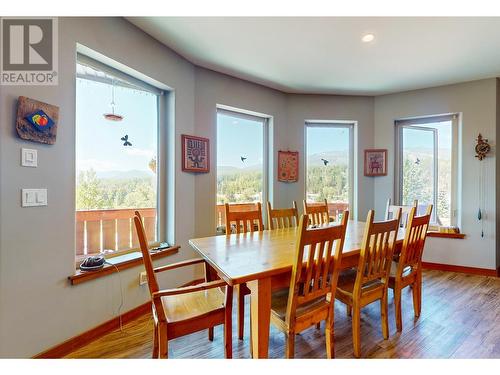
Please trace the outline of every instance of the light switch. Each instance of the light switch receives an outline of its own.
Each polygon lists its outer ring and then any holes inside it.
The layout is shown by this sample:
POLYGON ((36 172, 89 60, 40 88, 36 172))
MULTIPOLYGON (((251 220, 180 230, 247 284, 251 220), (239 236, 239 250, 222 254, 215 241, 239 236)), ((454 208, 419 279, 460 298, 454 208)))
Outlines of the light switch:
POLYGON ((37 167, 37 150, 33 149, 29 149, 23 148, 21 150, 21 165, 27 167, 37 167))
POLYGON ((22 207, 47 206, 47 189, 22 189, 22 207))

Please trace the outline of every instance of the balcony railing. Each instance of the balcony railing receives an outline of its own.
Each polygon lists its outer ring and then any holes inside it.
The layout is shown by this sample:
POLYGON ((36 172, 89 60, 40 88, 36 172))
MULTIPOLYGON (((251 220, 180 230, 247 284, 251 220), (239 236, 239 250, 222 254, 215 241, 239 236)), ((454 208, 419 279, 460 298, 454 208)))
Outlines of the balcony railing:
POLYGON ((139 247, 138 240, 133 219, 135 211, 138 210, 143 217, 146 235, 149 242, 157 242, 157 231, 156 208, 142 208, 140 209, 124 209, 94 210, 76 211, 76 255, 79 256, 90 254, 96 254, 107 250, 116 251, 121 251, 139 247))

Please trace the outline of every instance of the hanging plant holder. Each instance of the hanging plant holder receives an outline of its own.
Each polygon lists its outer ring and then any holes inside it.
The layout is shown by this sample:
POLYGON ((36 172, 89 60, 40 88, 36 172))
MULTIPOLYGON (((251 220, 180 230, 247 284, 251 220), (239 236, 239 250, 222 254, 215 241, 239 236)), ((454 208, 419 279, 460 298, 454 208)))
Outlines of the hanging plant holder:
POLYGON ((112 100, 110 104, 112 109, 112 112, 103 114, 103 117, 107 120, 111 121, 118 122, 123 120, 123 116, 119 115, 120 114, 115 114, 115 101, 114 94, 115 84, 113 80, 112 89, 112 100))

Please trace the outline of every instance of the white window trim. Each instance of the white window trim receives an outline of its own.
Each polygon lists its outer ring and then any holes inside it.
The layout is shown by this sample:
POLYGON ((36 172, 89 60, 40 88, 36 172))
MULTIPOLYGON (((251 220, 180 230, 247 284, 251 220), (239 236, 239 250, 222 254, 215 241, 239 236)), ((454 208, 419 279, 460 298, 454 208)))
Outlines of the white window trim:
POLYGON ((353 219, 356 220, 357 206, 357 188, 355 185, 356 165, 354 149, 355 147, 355 129, 356 121, 330 120, 306 120, 304 130, 304 172, 305 170, 304 179, 304 198, 307 202, 307 129, 311 127, 334 128, 345 128, 349 129, 349 174, 348 178, 349 182, 348 201, 349 207, 349 211, 354 214, 353 219))
MULTIPOLYGON (((452 153, 451 168, 451 180, 450 225, 455 226, 459 225, 459 205, 458 201, 459 173, 458 169, 459 149, 459 133, 460 113, 451 113, 449 114, 431 115, 400 119, 395 121, 395 170, 394 190, 395 204, 401 205, 402 199, 402 163, 401 156, 403 151, 402 132, 402 128, 418 128, 417 124, 426 124, 447 121, 451 120, 452 124, 451 155, 452 153)), ((432 224, 436 225, 435 218, 437 214, 437 202, 434 202, 432 224)), ((438 178, 435 178, 435 192, 437 192, 438 178)), ((436 177, 437 175, 438 162, 436 162, 435 169, 436 177)), ((434 200, 437 200, 437 195, 435 195, 434 200)), ((435 147, 439 147, 436 143, 435 147)))
MULTIPOLYGON (((167 118, 167 105, 169 105, 169 91, 159 88, 131 75, 92 58, 78 51, 77 55, 76 64, 82 64, 101 71, 114 77, 121 81, 125 87, 146 91, 157 96, 157 179, 156 183, 157 193, 156 209, 157 215, 157 240, 155 244, 167 242, 171 244, 175 242, 175 220, 170 219, 171 213, 174 213, 174 201, 168 198, 168 194, 171 188, 168 182, 170 177, 168 172, 172 167, 167 164, 167 149, 171 147, 171 142, 169 138, 170 133, 167 118)), ((117 84, 117 81, 104 79, 88 75, 84 76, 77 75, 77 78, 91 80, 108 84, 117 84)), ((126 249, 109 254, 109 257, 114 257, 135 251, 137 249, 126 249)), ((77 211, 75 206, 73 211, 77 211)))
MULTIPOLYGON (((267 228, 267 203, 269 200, 270 183, 269 174, 269 160, 270 150, 269 145, 271 116, 265 114, 242 109, 219 104, 216 107, 216 114, 225 114, 234 117, 249 120, 261 122, 263 126, 263 157, 262 200, 261 204, 262 206, 263 223, 267 228)), ((216 159, 216 169, 218 162, 216 159)), ((216 188, 216 195, 217 193, 217 186, 216 188)), ((217 149, 216 154, 217 156, 217 149)), ((217 172, 216 177, 217 179, 217 172)))

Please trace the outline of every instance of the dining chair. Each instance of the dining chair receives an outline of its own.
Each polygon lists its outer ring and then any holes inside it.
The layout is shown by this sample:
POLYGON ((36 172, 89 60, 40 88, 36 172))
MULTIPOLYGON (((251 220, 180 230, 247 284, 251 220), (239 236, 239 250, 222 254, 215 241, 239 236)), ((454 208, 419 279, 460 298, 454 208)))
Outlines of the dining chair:
POLYGON ((189 334, 209 328, 209 339, 213 341, 213 327, 224 323, 225 358, 232 358, 232 305, 233 289, 222 280, 208 281, 191 286, 160 290, 155 274, 158 273, 196 264, 205 263, 203 259, 191 259, 172 264, 154 268, 149 251, 142 218, 139 212, 135 211, 134 221, 146 271, 151 299, 154 324, 153 335, 153 358, 168 358, 168 341, 189 334))
POLYGON ((335 297, 347 306, 348 315, 352 315, 352 329, 354 356, 359 358, 361 353, 360 330, 360 312, 363 307, 380 299, 382 331, 384 339, 388 339, 389 334, 388 319, 388 282, 390 269, 401 216, 401 209, 396 211, 394 219, 380 222, 374 222, 374 211, 370 210, 368 214, 357 268, 344 271, 339 276, 335 297))
POLYGON ((270 202, 268 200, 267 204, 268 222, 269 230, 278 229, 298 226, 299 220, 298 211, 296 201, 293 201, 292 208, 278 209, 273 209, 270 202))
MULTIPOLYGON (((231 211, 231 205, 225 204, 226 235, 232 235, 232 223, 235 223, 235 230, 237 234, 250 232, 258 231, 260 232, 264 230, 262 215, 261 203, 257 202, 255 205, 255 210, 237 211, 231 211)), ((244 297, 250 294, 250 290, 245 282, 236 286, 238 313, 238 338, 242 341, 244 334, 244 304, 245 302, 244 297)))
POLYGON ((318 203, 309 203, 305 200, 303 201, 304 213, 308 216, 309 220, 309 225, 320 225, 329 223, 330 220, 327 200, 325 198, 324 202, 318 203))
POLYGON ((389 220, 393 218, 395 213, 398 209, 401 209, 401 215, 400 226, 402 227, 406 227, 408 220, 408 216, 410 212, 413 207, 418 208, 418 200, 415 199, 413 202, 413 205, 392 205, 391 202, 391 198, 388 198, 386 203, 385 220, 389 220))
POLYGON ((416 207, 412 207, 409 216, 402 247, 397 261, 393 260, 390 273, 388 286, 393 289, 394 295, 396 327, 398 332, 402 332, 401 293, 404 288, 408 286, 412 286, 413 303, 415 319, 420 316, 422 295, 422 257, 429 224, 431 217, 433 206, 429 205, 424 216, 416 216, 416 207))
POLYGON ((302 215, 299 222, 300 233, 297 241, 291 278, 289 288, 285 288, 272 293, 271 300, 271 323, 286 334, 286 358, 294 358, 294 351, 295 335, 308 328, 325 320, 326 350, 328 358, 334 358, 334 298, 330 297, 335 294, 348 219, 348 211, 345 211, 340 225, 326 226, 319 228, 308 228, 308 215, 302 215))

